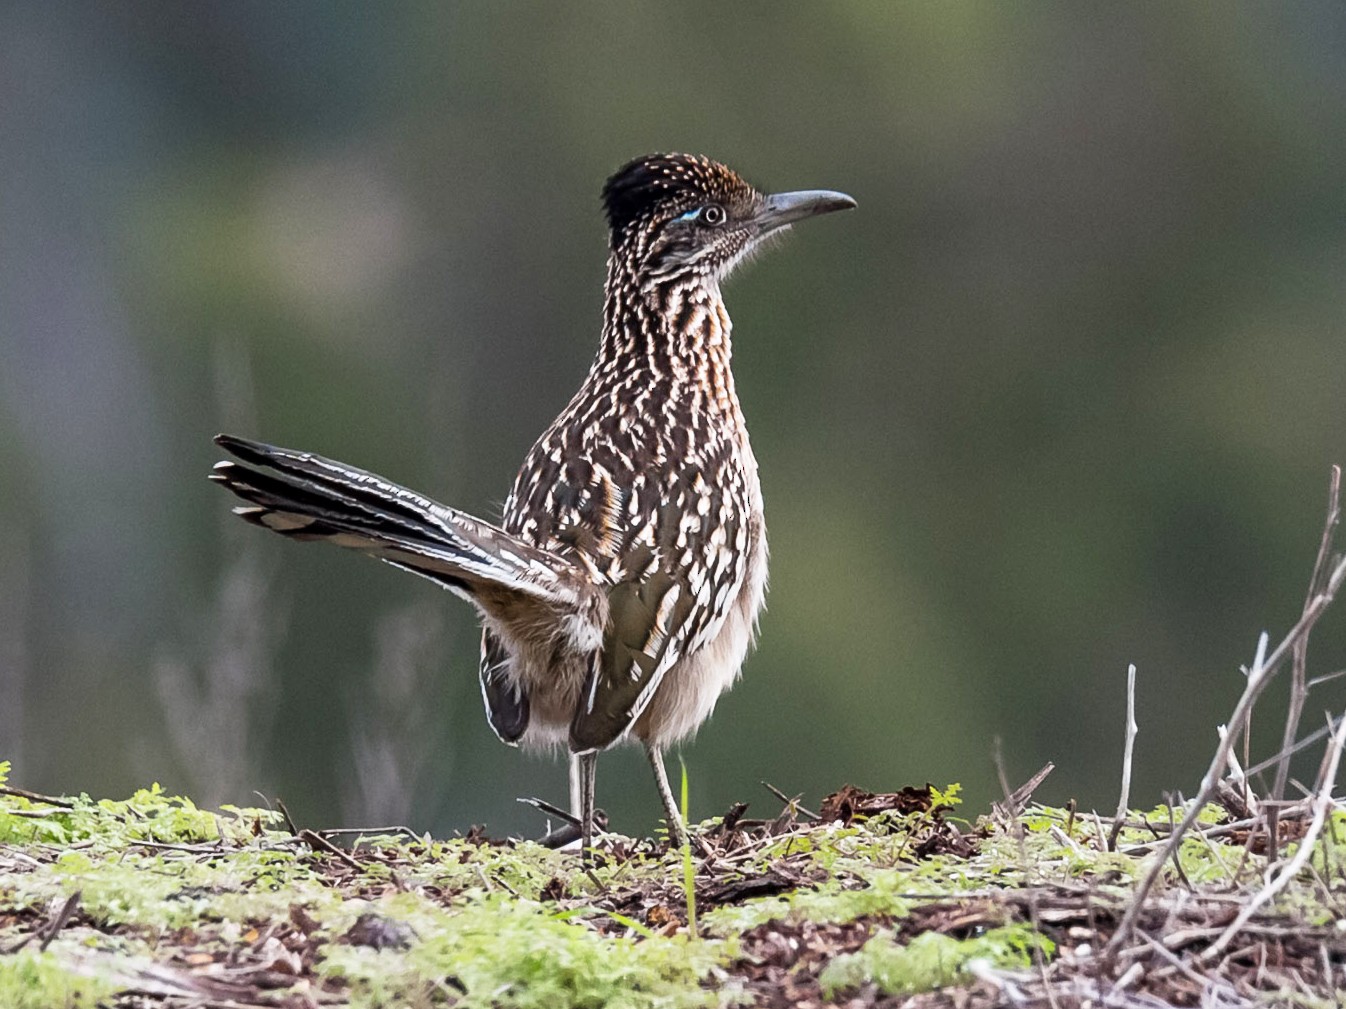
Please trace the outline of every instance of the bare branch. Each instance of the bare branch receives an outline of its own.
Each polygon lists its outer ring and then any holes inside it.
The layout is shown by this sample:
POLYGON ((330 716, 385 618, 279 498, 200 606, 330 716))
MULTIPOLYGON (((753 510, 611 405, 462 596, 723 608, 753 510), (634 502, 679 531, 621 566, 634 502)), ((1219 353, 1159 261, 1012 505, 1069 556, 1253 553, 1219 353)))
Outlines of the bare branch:
POLYGON ((1201 960, 1211 961, 1222 952, 1262 905, 1278 894, 1304 866, 1311 856, 1315 843, 1334 804, 1332 793, 1343 748, 1346 744, 1346 714, 1338 722, 1320 768, 1318 785, 1313 801, 1313 817, 1294 855, 1287 861, 1278 874, 1241 907, 1240 911, 1211 946, 1202 953, 1201 960))
POLYGON ((1248 674, 1248 682, 1228 722, 1229 732, 1222 740, 1203 779, 1199 790, 1182 821, 1174 831, 1137 889, 1130 905, 1107 948, 1114 954, 1124 946, 1148 895, 1166 863, 1176 852, 1186 833, 1196 821, 1202 808, 1212 797, 1231 752, 1234 740, 1247 723, 1255 703, 1300 639, 1308 635, 1346 579, 1346 557, 1333 568, 1322 589, 1312 598, 1298 621, 1270 656, 1264 659, 1267 637, 1265 633, 1260 637, 1256 659, 1248 674))
MULTIPOLYGON (((1313 745, 1331 733, 1333 726, 1329 725, 1318 729, 1298 740, 1290 750, 1292 755, 1313 745)), ((1253 777, 1275 765, 1281 757, 1281 753, 1276 753, 1246 769, 1245 774, 1249 777, 1253 777)), ((1281 810, 1287 805, 1286 800, 1282 799, 1275 802, 1266 799, 1266 804, 1272 805, 1281 810)))
MULTIPOLYGON (((1308 640, 1306 635, 1296 641, 1293 649, 1292 682, 1291 694, 1282 741, 1281 753, 1271 794, 1273 801, 1284 797, 1284 789, 1289 771, 1290 757, 1309 688, 1306 677, 1308 640)), ((1319 587, 1329 563, 1335 531, 1340 519, 1340 494, 1341 468, 1333 464, 1330 475, 1327 515, 1304 603, 1304 612, 1308 611, 1319 591, 1319 587)), ((1275 807, 1268 811, 1270 857, 1275 860, 1278 829, 1275 807)))
POLYGON ((1120 798, 1113 826, 1109 834, 1107 845, 1108 851, 1115 851, 1117 842, 1128 808, 1132 769, 1133 747, 1138 728, 1135 716, 1135 690, 1136 668, 1134 664, 1128 666, 1127 685, 1127 710, 1120 798))

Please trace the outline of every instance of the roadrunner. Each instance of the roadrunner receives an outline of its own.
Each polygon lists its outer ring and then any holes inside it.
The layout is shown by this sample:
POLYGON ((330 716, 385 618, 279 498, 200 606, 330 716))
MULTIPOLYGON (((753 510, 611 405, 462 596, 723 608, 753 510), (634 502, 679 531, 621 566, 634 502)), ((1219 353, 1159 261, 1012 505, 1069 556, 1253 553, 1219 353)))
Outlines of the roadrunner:
POLYGON ((601 345, 582 387, 531 449, 513 485, 499 525, 482 521, 364 471, 317 456, 221 434, 215 441, 243 462, 218 462, 211 477, 248 502, 237 515, 293 539, 319 539, 364 552, 435 582, 474 604, 484 626, 479 674, 488 721, 501 741, 528 746, 567 745, 571 756, 571 800, 588 853, 593 822, 596 753, 631 735, 648 753, 672 837, 682 842, 685 828, 664 771, 663 750, 694 732, 736 678, 754 636, 767 581, 767 546, 758 470, 731 374, 730 320, 721 297, 721 281, 766 238, 805 218, 856 206, 850 196, 826 190, 763 195, 725 166, 701 157, 670 153, 637 158, 612 175, 602 192, 610 236, 601 345))

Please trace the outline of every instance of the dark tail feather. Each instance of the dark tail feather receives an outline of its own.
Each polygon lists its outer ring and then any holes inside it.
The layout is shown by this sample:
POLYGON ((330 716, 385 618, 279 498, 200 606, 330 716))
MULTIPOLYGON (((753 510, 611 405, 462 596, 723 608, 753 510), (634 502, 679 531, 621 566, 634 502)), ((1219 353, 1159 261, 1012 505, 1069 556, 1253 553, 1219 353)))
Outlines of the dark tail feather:
POLYGON ((430 579, 473 599, 484 586, 504 589, 561 605, 575 602, 576 594, 565 560, 528 544, 499 528, 435 502, 374 474, 309 453, 298 452, 223 434, 214 440, 249 466, 225 460, 216 465, 210 477, 250 504, 234 509, 243 519, 294 539, 324 539, 341 546, 359 550, 430 579))

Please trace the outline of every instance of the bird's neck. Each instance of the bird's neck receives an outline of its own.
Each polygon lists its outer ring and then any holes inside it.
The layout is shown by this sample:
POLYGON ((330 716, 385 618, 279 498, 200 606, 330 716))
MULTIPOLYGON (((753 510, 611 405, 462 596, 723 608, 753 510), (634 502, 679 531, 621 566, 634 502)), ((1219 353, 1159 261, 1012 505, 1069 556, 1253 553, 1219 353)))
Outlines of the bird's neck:
POLYGON ((668 378, 677 384, 694 383, 710 394, 712 401, 730 412, 739 411, 731 370, 731 322, 716 281, 699 278, 671 277, 643 281, 615 257, 609 263, 605 295, 603 335, 594 371, 618 363, 625 371, 635 365, 653 380, 668 378))

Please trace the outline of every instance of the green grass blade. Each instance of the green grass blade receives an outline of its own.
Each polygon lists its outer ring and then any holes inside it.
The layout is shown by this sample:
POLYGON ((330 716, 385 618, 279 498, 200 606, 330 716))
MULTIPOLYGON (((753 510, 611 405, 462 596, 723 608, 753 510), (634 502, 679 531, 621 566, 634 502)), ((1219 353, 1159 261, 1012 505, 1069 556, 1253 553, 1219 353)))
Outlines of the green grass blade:
MULTIPOLYGON (((695 875, 690 842, 690 827, 686 832, 687 839, 683 846, 683 880, 686 899, 688 927, 689 933, 693 938, 698 938, 699 934, 696 913, 695 886, 695 875)), ((688 774, 685 764, 679 755, 679 761, 681 772, 681 812, 684 825, 689 825, 689 795, 688 774)))

